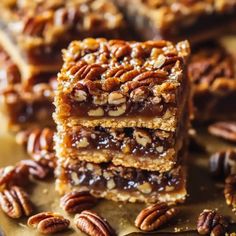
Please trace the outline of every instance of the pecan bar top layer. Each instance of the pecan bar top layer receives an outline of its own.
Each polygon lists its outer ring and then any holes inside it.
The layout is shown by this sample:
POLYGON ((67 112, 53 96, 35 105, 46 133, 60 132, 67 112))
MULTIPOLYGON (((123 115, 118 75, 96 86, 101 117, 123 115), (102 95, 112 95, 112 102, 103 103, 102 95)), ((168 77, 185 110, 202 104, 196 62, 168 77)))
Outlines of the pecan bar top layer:
POLYGON ((215 41, 211 41, 200 45, 194 49, 192 54, 188 68, 188 75, 194 84, 193 88, 194 94, 194 103, 196 111, 196 119, 206 120, 211 119, 225 119, 226 116, 233 119, 236 117, 236 112, 234 112, 236 109, 236 72, 235 68, 236 64, 236 61, 232 54, 225 49, 220 43, 215 41))
POLYGON ((71 43, 68 49, 64 51, 64 65, 58 77, 59 85, 55 102, 57 109, 55 118, 59 124, 68 123, 79 123, 85 126, 90 126, 101 125, 109 127, 130 127, 134 126, 152 128, 160 128, 166 130, 175 130, 177 121, 182 113, 188 97, 188 81, 185 75, 185 61, 189 54, 189 46, 188 42, 181 42, 176 45, 166 41, 128 42, 120 40, 115 40, 95 39, 89 38, 82 41, 75 41, 71 43))
POLYGON ((191 41, 198 41, 216 34, 217 32, 226 30, 227 22, 229 27, 232 21, 236 21, 235 13, 236 13, 236 0, 113 0, 119 5, 126 15, 131 24, 137 29, 141 37, 145 39, 156 38, 163 38, 171 40, 178 40, 187 38, 191 41))
POLYGON ((114 4, 107 0, 61 0, 45 1, 41 0, 37 1, 25 0, 26 1, 16 0, 11 1, 1 1, 0 6, 1 13, 0 28, 1 43, 7 48, 12 58, 16 60, 24 78, 38 72, 47 71, 57 71, 61 65, 61 49, 67 46, 70 41, 76 38, 84 38, 89 36, 100 37, 117 37, 123 25, 123 20, 122 16, 117 9, 114 4), (27 68, 23 67, 28 64, 27 68))

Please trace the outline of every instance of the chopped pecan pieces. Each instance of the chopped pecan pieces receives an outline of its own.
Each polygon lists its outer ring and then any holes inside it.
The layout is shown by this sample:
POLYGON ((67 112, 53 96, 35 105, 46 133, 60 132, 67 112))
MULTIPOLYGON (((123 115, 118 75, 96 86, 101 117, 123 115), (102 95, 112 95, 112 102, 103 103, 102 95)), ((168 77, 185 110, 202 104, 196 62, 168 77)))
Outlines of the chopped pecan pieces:
POLYGON ((23 189, 17 186, 13 186, 9 189, 6 189, 1 192, 0 193, 0 206, 1 208, 9 217, 14 218, 19 218, 23 216, 30 216, 33 211, 32 204, 27 194, 28 193, 25 193, 23 189))
POLYGON ((234 150, 227 150, 225 151, 217 152, 211 155, 210 158, 209 162, 210 170, 211 174, 215 177, 227 177, 227 176, 232 174, 236 174, 236 151, 234 150))
POLYGON ((61 205, 64 210, 69 213, 79 213, 84 210, 90 209, 91 208, 96 204, 97 200, 96 198, 92 196, 89 192, 85 191, 74 191, 67 194, 61 198, 61 205))
POLYGON ((35 228, 41 233, 44 234, 51 234, 63 231, 69 228, 70 222, 67 218, 66 220, 62 215, 56 213, 48 212, 43 212, 38 214, 37 214, 30 217, 27 222, 28 226, 35 228))
POLYGON ((197 224, 197 230, 199 234, 203 235, 220 236, 224 236, 227 231, 228 226, 228 222, 225 217, 224 217, 217 212, 213 210, 209 210, 205 209, 199 216, 197 224))
POLYGON ((16 137, 16 142, 19 144, 24 145, 29 156, 44 166, 48 166, 51 168, 55 168, 56 166, 56 161, 54 149, 54 143, 53 139, 54 135, 54 131, 52 129, 46 128, 41 129, 37 128, 32 130, 27 130, 19 132, 16 137))
POLYGON ((209 133, 213 135, 224 139, 229 141, 236 142, 236 122, 216 122, 208 127, 208 129, 209 133))
POLYGON ((159 228, 161 226, 166 223, 174 217, 178 212, 179 211, 175 208, 173 208, 169 207, 166 203, 159 203, 152 205, 142 210, 138 215, 135 220, 135 226, 144 231, 152 231, 159 228))
POLYGON ((91 211, 84 211, 75 216, 75 226, 83 232, 91 236, 115 236, 116 234, 107 221, 99 216, 95 213, 91 211))
POLYGON ((224 194, 227 205, 229 205, 233 207, 234 209, 236 206, 236 175, 231 175, 227 177, 225 181, 224 194))

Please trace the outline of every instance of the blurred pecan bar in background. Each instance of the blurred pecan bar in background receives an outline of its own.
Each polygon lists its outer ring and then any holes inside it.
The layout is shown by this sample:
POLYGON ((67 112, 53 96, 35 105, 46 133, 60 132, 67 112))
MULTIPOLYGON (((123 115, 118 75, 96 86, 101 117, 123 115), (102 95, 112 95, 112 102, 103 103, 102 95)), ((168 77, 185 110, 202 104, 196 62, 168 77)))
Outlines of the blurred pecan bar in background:
POLYGON ((123 18, 113 3, 108 0, 85 0, 81 1, 71 0, 63 1, 65 0, 47 1, 41 0, 37 1, 25 0, 26 1, 16 0, 11 1, 1 1, 0 4, 1 17, 0 22, 0 43, 18 66, 23 80, 27 81, 35 75, 40 73, 57 72, 60 68, 62 63, 61 56, 61 49, 65 47, 74 38, 78 38, 82 39, 86 37, 99 36, 114 38, 118 37, 123 28, 123 18))
POLYGON ((146 201, 169 200, 173 202, 183 200, 186 194, 185 187, 185 175, 177 174, 180 187, 171 186, 171 192, 165 191, 169 187, 163 176, 168 176, 171 183, 173 179, 172 173, 177 169, 183 169, 184 161, 186 154, 186 146, 188 125, 189 97, 189 90, 190 84, 187 78, 186 63, 190 51, 188 42, 181 42, 176 45, 166 41, 129 42, 121 40, 112 40, 87 38, 82 41, 73 41, 63 53, 64 64, 58 76, 58 85, 55 98, 56 111, 54 117, 57 126, 56 143, 56 149, 58 160, 58 181, 57 190, 61 192, 66 191, 70 188, 76 188, 87 187, 93 195, 115 200, 146 201), (153 181, 162 182, 161 186, 149 186, 148 181, 153 181), (144 194, 138 190, 139 186, 148 186, 144 194), (102 179, 92 186, 93 178, 102 179), (77 175, 78 180, 73 183, 69 180, 77 175), (139 175, 147 176, 136 181, 139 175), (99 171, 91 171, 90 167, 99 171), (96 177, 90 174, 96 172, 96 177), (131 188, 132 192, 125 190, 131 188), (134 186, 128 186, 131 182, 134 186), (123 192, 126 197, 122 198, 123 192), (121 193, 117 196, 117 192, 121 193))
POLYGON ((151 39, 165 39, 175 41, 186 39, 190 40, 193 43, 202 41, 208 38, 212 38, 234 28, 236 20, 236 0, 191 0, 134 0, 113 0, 121 9, 123 11, 131 25, 135 28, 139 36, 144 40, 151 39))
POLYGON ((221 120, 229 120, 236 119, 236 69, 235 71, 236 64, 236 60, 234 56, 223 47, 220 43, 221 42, 212 41, 199 45, 193 49, 188 69, 188 74, 193 83, 193 100, 195 111, 195 117, 196 121, 221 120))
POLYGON ((54 91, 57 85, 56 76, 48 74, 41 75, 35 76, 33 80, 32 79, 33 84, 29 84, 25 87, 22 83, 21 75, 17 66, 8 55, 1 47, 0 50, 0 99, 1 111, 7 120, 8 126, 10 130, 14 131, 31 126, 37 126, 46 127, 44 126, 56 127, 52 118, 52 114, 54 110, 53 101, 54 95, 54 91))

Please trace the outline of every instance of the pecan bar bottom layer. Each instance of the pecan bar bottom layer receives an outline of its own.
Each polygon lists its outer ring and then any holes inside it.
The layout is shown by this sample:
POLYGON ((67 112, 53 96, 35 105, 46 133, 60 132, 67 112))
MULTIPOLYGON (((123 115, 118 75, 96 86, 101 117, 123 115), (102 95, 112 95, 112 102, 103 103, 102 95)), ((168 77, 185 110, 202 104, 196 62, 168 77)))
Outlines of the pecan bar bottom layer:
POLYGON ((176 203, 184 201, 187 193, 186 190, 186 175, 185 168, 179 166, 171 170, 170 172, 162 173, 141 170, 133 168, 127 168, 119 166, 115 166, 109 163, 97 164, 69 160, 63 163, 61 161, 57 170, 58 177, 56 183, 56 189, 61 195, 72 190, 87 190, 96 197, 100 198, 104 198, 115 201, 144 202, 150 203, 159 201, 176 203))

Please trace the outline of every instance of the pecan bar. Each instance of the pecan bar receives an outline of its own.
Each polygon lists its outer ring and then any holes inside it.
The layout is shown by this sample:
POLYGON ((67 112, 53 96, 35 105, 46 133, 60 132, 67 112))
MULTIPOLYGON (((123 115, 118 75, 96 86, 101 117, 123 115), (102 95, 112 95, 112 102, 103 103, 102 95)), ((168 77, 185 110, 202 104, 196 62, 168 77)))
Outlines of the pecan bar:
POLYGON ((0 42, 4 47, 12 58, 17 64, 20 70, 22 77, 26 82, 36 74, 47 72, 57 72, 61 66, 61 49, 67 46, 68 43, 75 38, 83 38, 91 36, 98 37, 106 37, 115 38, 119 36, 124 26, 122 17, 115 5, 108 0, 88 0, 80 1, 74 0, 36 1, 24 0, 26 1, 16 0, 11 1, 1 1, 0 6, 1 13, 0 28, 0 42))
POLYGON ((58 176, 56 184, 56 189, 62 194, 74 190, 87 190, 96 197, 100 197, 109 199, 115 201, 144 202, 148 203, 161 201, 162 202, 170 202, 175 203, 184 201, 186 196, 186 179, 185 168, 180 166, 175 167, 170 172, 160 173, 156 171, 148 171, 132 168, 128 168, 120 166, 115 166, 110 163, 97 164, 86 162, 80 162, 77 160, 68 160, 69 159, 60 163, 57 172, 58 176))
POLYGON ((193 43, 205 40, 208 38, 213 38, 233 29, 236 21, 236 1, 222 0, 194 0, 190 1, 186 0, 172 0, 168 1, 164 0, 112 0, 119 6, 126 16, 129 22, 137 32, 140 37, 145 40, 150 39, 167 39, 173 41, 178 41, 186 38, 193 43))
POLYGON ((55 119, 56 123, 61 126, 68 126, 81 125, 89 127, 99 126, 116 128, 131 127, 143 127, 153 129, 161 129, 167 131, 175 131, 177 128, 177 124, 185 111, 188 98, 189 88, 189 82, 185 74, 185 63, 189 53, 189 46, 188 42, 181 42, 175 45, 170 42, 166 41, 129 42, 121 40, 112 40, 87 38, 82 41, 75 41, 71 43, 68 49, 64 51, 64 64, 58 78, 58 90, 55 99, 56 110, 55 119))
POLYGON ((235 68, 236 62, 235 58, 218 42, 212 41, 200 45, 193 50, 188 69, 188 74, 193 83, 193 91, 194 95, 193 98, 195 110, 195 117, 197 121, 236 119, 236 72, 235 68))
POLYGON ((115 165, 121 165, 127 167, 133 167, 147 170, 163 172, 169 171, 172 168, 178 163, 182 162, 182 156, 184 155, 185 151, 187 137, 186 126, 188 113, 185 118, 183 118, 176 132, 170 132, 157 129, 152 129, 132 127, 120 128, 105 128, 100 126, 94 127, 75 126, 64 130, 59 128, 56 137, 56 144, 57 156, 62 159, 66 158, 83 161, 98 163, 107 162, 111 162, 115 165))
POLYGON ((56 77, 50 74, 39 75, 34 77, 31 84, 24 86, 22 80, 19 70, 17 66, 8 55, 1 47, 0 50, 0 97, 1 111, 7 120, 9 130, 15 131, 30 126, 34 126, 36 125, 44 127, 46 126, 55 127, 54 122, 52 118, 52 114, 54 110, 53 102, 54 94, 57 84, 56 77))

